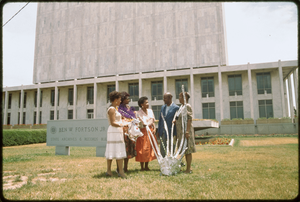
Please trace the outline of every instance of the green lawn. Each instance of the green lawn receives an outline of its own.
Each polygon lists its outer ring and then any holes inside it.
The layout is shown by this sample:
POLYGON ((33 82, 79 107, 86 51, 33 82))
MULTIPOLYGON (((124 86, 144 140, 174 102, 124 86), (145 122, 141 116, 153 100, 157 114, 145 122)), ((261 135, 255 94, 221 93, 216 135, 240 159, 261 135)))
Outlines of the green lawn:
MULTIPOLYGON (((106 159, 102 157, 95 157, 96 149, 87 147, 71 147, 69 156, 55 156, 55 147, 48 147, 44 144, 38 144, 3 148, 3 183, 6 184, 13 179, 12 186, 22 182, 24 176, 28 177, 27 183, 19 188, 4 190, 3 195, 6 199, 23 200, 40 200, 97 199, 294 199, 298 194, 299 187, 298 162, 298 137, 234 137, 235 143, 233 147, 227 146, 203 146, 197 145, 197 153, 193 154, 193 174, 179 174, 175 176, 160 176, 159 166, 156 160, 149 163, 151 171, 139 171, 140 167, 138 162, 133 159, 129 160, 129 171, 127 175, 128 179, 119 179, 116 174, 111 178, 105 177, 106 167, 106 159), (245 146, 245 140, 249 141, 253 140, 265 143, 259 146, 245 146), (288 142, 282 145, 277 142, 288 142)), ((116 164, 113 160, 113 169, 116 170, 116 164)))

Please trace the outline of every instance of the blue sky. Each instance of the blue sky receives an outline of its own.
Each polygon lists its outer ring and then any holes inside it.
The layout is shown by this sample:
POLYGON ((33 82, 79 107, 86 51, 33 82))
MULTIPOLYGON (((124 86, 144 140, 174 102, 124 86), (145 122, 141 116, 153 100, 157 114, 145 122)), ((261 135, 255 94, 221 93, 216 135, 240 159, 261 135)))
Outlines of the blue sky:
MULTIPOLYGON (((252 63, 274 62, 279 60, 297 60, 298 43, 297 34, 297 7, 294 3, 288 2, 248 2, 238 3, 234 2, 230 3, 224 3, 225 21, 227 39, 228 61, 228 65, 234 65, 252 63)), ((7 24, 3 28, 3 86, 13 86, 28 85, 32 84, 35 37, 36 16, 37 10, 37 3, 29 3, 22 11, 7 24)), ((5 5, 3 9, 3 24, 16 13, 20 9, 27 3, 11 3, 5 5)))

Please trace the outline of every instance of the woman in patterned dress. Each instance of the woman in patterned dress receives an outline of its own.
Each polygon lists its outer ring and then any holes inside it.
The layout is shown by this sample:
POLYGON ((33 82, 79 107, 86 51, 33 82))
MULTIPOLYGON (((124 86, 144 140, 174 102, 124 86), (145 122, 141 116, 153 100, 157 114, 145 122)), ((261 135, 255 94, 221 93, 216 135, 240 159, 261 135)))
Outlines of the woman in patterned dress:
MULTIPOLYGON (((141 167, 141 171, 149 171, 148 163, 156 158, 155 154, 152 147, 147 133, 146 126, 148 126, 153 135, 156 131, 154 122, 155 118, 152 109, 148 109, 149 107, 148 98, 146 97, 141 97, 138 102, 138 104, 141 109, 136 113, 138 118, 140 119, 143 126, 140 130, 144 135, 138 138, 136 144, 136 149, 137 155, 135 159, 136 161, 140 162, 141 167), (144 169, 144 165, 145 163, 145 167, 144 169)), ((150 139, 153 141, 157 141, 155 134, 154 136, 155 139, 150 139)))
MULTIPOLYGON (((189 93, 185 92, 186 101, 187 111, 187 128, 184 135, 183 133, 182 135, 182 115, 181 113, 176 121, 176 127, 178 143, 178 148, 183 135, 187 140, 187 145, 188 149, 185 152, 185 157, 187 165, 186 169, 184 173, 192 173, 191 165, 192 159, 192 153, 194 153, 196 152, 195 145, 195 137, 193 128, 192 123, 192 117, 193 119, 192 113, 192 109, 190 104, 188 104, 188 100, 190 97, 189 93)), ((183 94, 182 91, 179 95, 179 100, 182 105, 184 105, 184 101, 183 94)))
MULTIPOLYGON (((121 103, 118 109, 119 113, 122 115, 122 119, 128 122, 131 122, 133 118, 136 118, 135 109, 134 107, 131 107, 127 104, 129 104, 130 100, 129 96, 131 95, 126 92, 121 92, 121 103)), ((125 145, 126 150, 127 158, 124 159, 124 172, 127 172, 128 170, 128 163, 129 159, 135 157, 136 155, 136 151, 135 147, 136 145, 135 141, 130 140, 128 136, 124 134, 128 132, 128 127, 124 127, 123 130, 125 145)), ((119 171, 119 167, 117 165, 117 172, 119 171)))
MULTIPOLYGON (((107 110, 107 114, 109 122, 109 126, 107 132, 107 142, 106 147, 105 156, 107 160, 107 169, 106 176, 110 176, 111 178, 112 174, 111 169, 112 159, 116 159, 117 163, 120 167, 122 167, 124 157, 125 159, 126 157, 126 153, 124 140, 123 133, 123 126, 126 125, 126 122, 122 122, 121 115, 116 108, 116 107, 120 105, 121 101, 121 95, 118 91, 114 91, 109 94, 111 105, 107 110)), ((119 177, 126 178, 126 177, 122 168, 119 172, 118 175, 119 177)))

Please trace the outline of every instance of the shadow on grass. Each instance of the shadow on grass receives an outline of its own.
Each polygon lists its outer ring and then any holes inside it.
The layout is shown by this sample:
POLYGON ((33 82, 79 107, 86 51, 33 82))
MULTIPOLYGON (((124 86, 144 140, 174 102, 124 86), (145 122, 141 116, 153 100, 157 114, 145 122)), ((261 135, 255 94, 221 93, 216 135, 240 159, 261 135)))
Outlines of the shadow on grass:
MULTIPOLYGON (((129 176, 131 175, 135 175, 141 173, 146 174, 150 173, 149 174, 153 172, 159 172, 160 174, 160 169, 151 169, 150 167, 150 171, 142 171, 139 169, 130 170, 130 168, 126 173, 125 171, 125 175, 129 176)), ((108 176, 106 176, 106 172, 101 172, 103 173, 97 174, 92 176, 92 178, 100 179, 101 178, 111 178, 108 176)), ((118 177, 117 173, 114 171, 112 171, 112 177, 118 177)))

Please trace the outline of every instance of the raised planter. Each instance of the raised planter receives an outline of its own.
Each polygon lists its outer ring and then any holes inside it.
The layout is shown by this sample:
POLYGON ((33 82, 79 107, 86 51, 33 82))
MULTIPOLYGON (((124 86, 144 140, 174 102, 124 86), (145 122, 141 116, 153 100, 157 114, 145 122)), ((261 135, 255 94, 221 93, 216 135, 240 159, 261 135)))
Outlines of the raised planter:
POLYGON ((281 121, 281 123, 292 123, 292 119, 280 119, 281 121))
POLYGON ((3 129, 12 129, 12 125, 3 125, 3 129))
POLYGON ((265 119, 258 120, 260 119, 256 120, 256 124, 267 124, 269 122, 267 121, 269 120, 265 119))
POLYGON ((31 129, 32 125, 15 125, 14 124, 13 129, 31 129))
POLYGON ((259 124, 269 124, 284 123, 292 123, 292 119, 263 119, 259 120, 256 120, 256 123, 259 124))
POLYGON ((295 118, 294 119, 294 123, 298 123, 298 117, 297 117, 295 118))
POLYGON ((32 129, 47 129, 47 124, 36 124, 38 125, 34 125, 33 124, 32 129))
POLYGON ((234 125, 249 124, 254 124, 254 120, 231 120, 229 121, 221 121, 221 125, 234 125))

